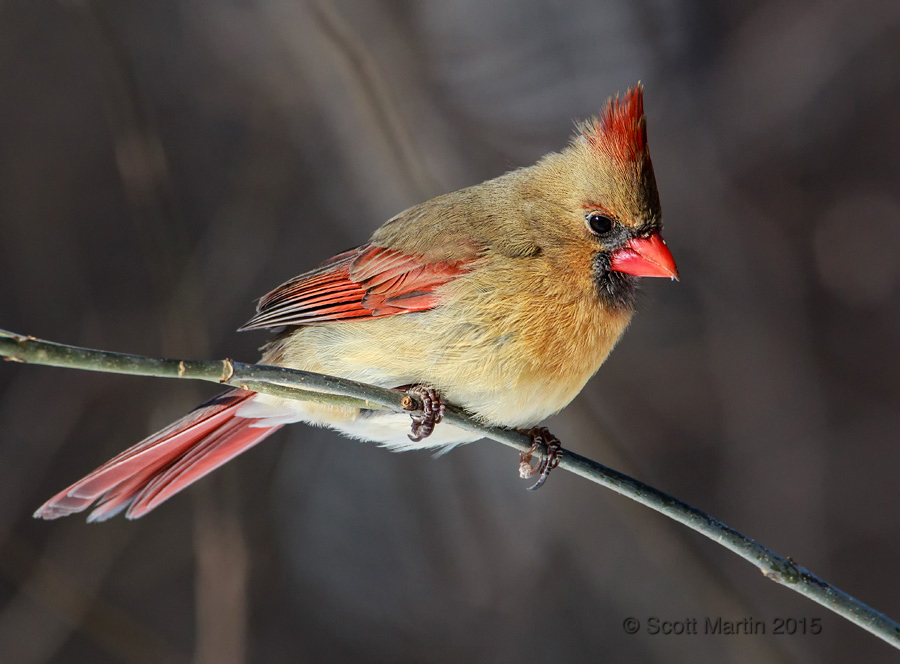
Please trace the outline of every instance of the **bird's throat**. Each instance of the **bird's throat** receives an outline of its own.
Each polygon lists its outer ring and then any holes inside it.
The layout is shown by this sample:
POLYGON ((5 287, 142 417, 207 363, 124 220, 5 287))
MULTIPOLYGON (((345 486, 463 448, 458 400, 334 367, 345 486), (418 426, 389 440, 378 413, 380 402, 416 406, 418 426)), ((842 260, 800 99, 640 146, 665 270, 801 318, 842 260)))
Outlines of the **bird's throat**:
POLYGON ((595 288, 599 299, 609 310, 625 312, 625 311, 633 311, 638 287, 638 278, 632 275, 612 270, 608 253, 604 252, 598 252, 594 259, 593 269, 595 288))

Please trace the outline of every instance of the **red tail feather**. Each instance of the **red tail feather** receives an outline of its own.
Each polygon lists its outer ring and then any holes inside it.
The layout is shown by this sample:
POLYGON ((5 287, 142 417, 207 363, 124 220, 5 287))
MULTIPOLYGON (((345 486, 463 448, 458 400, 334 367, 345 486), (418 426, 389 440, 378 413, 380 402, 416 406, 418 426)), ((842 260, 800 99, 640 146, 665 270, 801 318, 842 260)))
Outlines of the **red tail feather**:
POLYGON ((54 519, 84 510, 97 500, 98 505, 89 516, 88 521, 104 521, 127 508, 126 518, 138 518, 227 461, 261 441, 280 427, 253 427, 258 419, 236 417, 235 412, 256 393, 231 390, 206 403, 172 425, 123 452, 81 480, 50 499, 35 513, 35 517, 54 519))

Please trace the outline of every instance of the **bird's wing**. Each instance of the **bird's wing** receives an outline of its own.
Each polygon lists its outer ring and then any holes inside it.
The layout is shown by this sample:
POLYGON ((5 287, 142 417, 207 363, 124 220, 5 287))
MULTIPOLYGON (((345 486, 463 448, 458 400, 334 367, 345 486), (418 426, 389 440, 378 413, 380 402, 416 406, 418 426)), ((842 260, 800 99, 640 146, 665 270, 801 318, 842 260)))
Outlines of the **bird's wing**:
POLYGON ((427 262, 420 256, 410 255, 397 250, 367 244, 340 254, 313 270, 289 280, 260 299, 256 315, 239 329, 246 330, 380 317, 432 309, 438 302, 437 288, 468 271, 475 255, 458 260, 427 262))

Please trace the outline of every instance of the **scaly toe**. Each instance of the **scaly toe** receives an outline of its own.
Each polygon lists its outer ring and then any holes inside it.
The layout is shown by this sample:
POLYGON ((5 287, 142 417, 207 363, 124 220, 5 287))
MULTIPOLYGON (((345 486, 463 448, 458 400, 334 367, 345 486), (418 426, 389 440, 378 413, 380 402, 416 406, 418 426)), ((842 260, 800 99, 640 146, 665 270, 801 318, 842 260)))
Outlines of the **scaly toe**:
POLYGON ((410 414, 412 421, 410 439, 415 442, 421 441, 431 435, 436 425, 442 421, 445 410, 445 406, 440 396, 433 388, 423 385, 415 385, 406 391, 411 395, 423 402, 421 411, 410 414))
POLYGON ((546 481, 551 471, 557 467, 560 463, 562 447, 560 441, 544 427, 535 427, 526 431, 532 438, 532 447, 526 452, 520 453, 519 473, 521 478, 528 478, 539 474, 539 478, 533 486, 529 487, 528 491, 534 491, 540 488, 546 481), (547 450, 542 455, 541 463, 536 467, 531 464, 533 454, 540 450, 547 450))

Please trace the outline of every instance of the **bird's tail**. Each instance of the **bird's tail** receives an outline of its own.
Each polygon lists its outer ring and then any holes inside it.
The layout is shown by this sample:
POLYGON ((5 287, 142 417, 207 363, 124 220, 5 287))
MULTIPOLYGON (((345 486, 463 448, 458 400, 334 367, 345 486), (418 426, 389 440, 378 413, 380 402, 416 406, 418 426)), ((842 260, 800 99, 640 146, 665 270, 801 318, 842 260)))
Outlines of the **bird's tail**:
POLYGON ((236 412, 255 393, 244 390, 229 390, 201 406, 168 427, 128 449, 46 502, 34 515, 38 518, 53 519, 82 511, 98 500, 98 505, 87 518, 89 522, 104 521, 127 509, 126 518, 138 518, 216 468, 259 442, 281 427, 258 426, 260 419, 237 417, 236 412))

